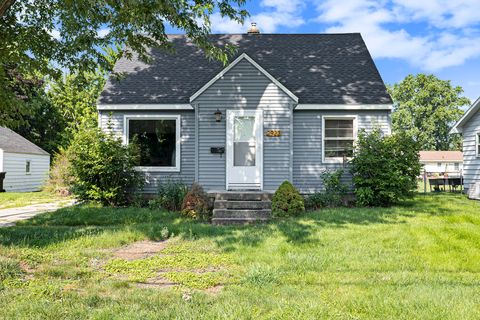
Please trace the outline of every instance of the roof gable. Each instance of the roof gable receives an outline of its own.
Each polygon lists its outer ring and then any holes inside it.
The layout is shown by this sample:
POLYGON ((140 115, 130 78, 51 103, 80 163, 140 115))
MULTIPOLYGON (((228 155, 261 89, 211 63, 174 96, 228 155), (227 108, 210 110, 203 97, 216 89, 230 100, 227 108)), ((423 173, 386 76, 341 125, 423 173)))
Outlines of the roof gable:
POLYGON ((480 96, 473 104, 465 113, 462 117, 453 127, 450 131, 449 133, 451 134, 458 133, 462 133, 464 125, 471 119, 480 108, 480 96))
MULTIPOLYGON (((359 34, 222 34, 210 35, 211 42, 221 47, 228 44, 236 47, 236 53, 231 59, 231 64, 243 54, 247 55, 267 73, 298 98, 299 104, 392 104, 391 99, 363 40, 359 34)), ((119 81, 113 75, 107 82, 98 102, 100 104, 180 104, 189 103, 191 97, 225 68, 224 64, 206 58, 204 52, 192 44, 185 35, 168 35, 175 52, 149 48, 154 63, 148 65, 135 57, 131 60, 122 57, 116 64, 114 71, 126 76, 119 81)))
POLYGON ((50 155, 48 153, 36 145, 15 132, 5 127, 0 127, 0 147, 4 152, 17 153, 33 154, 46 155, 50 155))
POLYGON ((296 102, 298 102, 298 98, 289 90, 269 73, 250 57, 246 53, 242 53, 241 55, 225 68, 208 82, 201 88, 190 97, 190 102, 192 102, 206 90, 225 75, 227 72, 237 65, 240 61, 245 60, 251 64, 270 80, 296 102))

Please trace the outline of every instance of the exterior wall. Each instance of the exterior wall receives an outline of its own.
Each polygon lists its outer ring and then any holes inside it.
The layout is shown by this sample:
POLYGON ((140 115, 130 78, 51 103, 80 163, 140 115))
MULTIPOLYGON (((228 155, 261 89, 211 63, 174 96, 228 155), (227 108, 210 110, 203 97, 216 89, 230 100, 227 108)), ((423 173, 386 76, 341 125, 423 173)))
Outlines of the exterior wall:
POLYGON ((166 180, 164 179, 180 180, 186 184, 190 185, 195 180, 195 115, 194 111, 160 111, 119 111, 109 112, 99 111, 99 126, 107 131, 109 126, 109 120, 111 128, 116 135, 123 138, 124 130, 124 115, 150 115, 154 116, 165 115, 180 115, 180 120, 181 124, 180 131, 181 143, 180 168, 180 172, 145 172, 145 177, 146 183, 143 191, 146 193, 156 193, 159 182, 166 180))
POLYGON ((468 193, 468 189, 472 188, 474 183, 480 183, 480 158, 476 156, 475 143, 476 145, 476 135, 480 130, 480 112, 478 112, 474 115, 473 115, 465 125, 463 129, 463 143, 464 165, 464 183, 465 189, 468 193))
POLYGON ((345 174, 342 181, 349 184, 351 177, 347 168, 340 164, 322 162, 322 116, 330 116, 353 115, 357 117, 357 127, 359 131, 363 129, 370 131, 375 128, 379 128, 386 134, 390 133, 391 122, 390 111, 327 111, 304 110, 300 111, 294 111, 293 152, 293 184, 303 193, 308 193, 323 189, 321 178, 321 174, 326 171, 344 168, 345 174))
POLYGON ((210 147, 226 147, 226 122, 225 118, 227 109, 248 109, 252 110, 259 109, 263 110, 264 121, 263 126, 263 172, 264 190, 274 190, 285 180, 291 180, 291 136, 292 106, 294 101, 282 90, 256 68, 246 60, 242 60, 192 102, 198 113, 198 130, 199 134, 198 149, 198 182, 207 190, 226 190, 226 155, 210 154, 210 147), (266 137, 265 132, 271 129, 279 129, 282 133, 280 137, 266 137), (222 112, 222 122, 215 122, 214 113, 218 108, 222 112))
POLYGON ((42 155, 24 154, 3 152, 3 171, 7 173, 4 182, 4 189, 8 192, 22 192, 39 191, 47 180, 50 163, 50 155, 42 155), (26 174, 26 161, 31 160, 30 174, 26 174))
POLYGON ((437 162, 422 162, 423 167, 426 172, 429 173, 455 173, 459 172, 463 170, 463 163, 459 161, 459 168, 457 169, 456 170, 454 162, 447 162, 439 161, 437 162), (439 168, 438 163, 442 163, 440 167, 439 168))

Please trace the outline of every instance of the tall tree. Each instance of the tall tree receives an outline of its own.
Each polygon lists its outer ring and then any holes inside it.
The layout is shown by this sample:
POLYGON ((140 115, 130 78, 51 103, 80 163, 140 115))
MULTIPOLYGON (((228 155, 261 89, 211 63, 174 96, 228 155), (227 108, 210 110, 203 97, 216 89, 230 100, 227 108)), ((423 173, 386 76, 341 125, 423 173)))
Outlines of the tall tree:
POLYGON ((241 23, 248 14, 242 7, 246 0, 197 0, 193 1, 177 0, 136 0, 107 0, 103 1, 91 0, 40 0, 30 1, 0 0, 0 99, 0 114, 6 114, 12 111, 11 103, 4 102, 16 98, 6 85, 7 66, 11 66, 21 74, 31 74, 35 71, 59 77, 64 67, 73 72, 95 70, 99 65, 103 67, 107 64, 102 54, 102 48, 118 44, 125 48, 124 55, 130 57, 136 52, 142 60, 149 60, 148 47, 170 50, 172 47, 165 33, 166 26, 168 25, 183 31, 195 45, 204 51, 206 56, 226 62, 229 54, 233 51, 232 47, 220 47, 209 41, 208 36, 211 30, 210 16, 215 12, 241 23))
POLYGON ((403 81, 388 88, 394 102, 394 111, 392 115, 392 120, 393 130, 404 132, 411 136, 420 143, 422 150, 461 150, 461 140, 459 136, 455 136, 449 135, 449 130, 458 119, 462 116, 464 111, 460 108, 470 104, 470 100, 462 95, 463 90, 460 86, 453 87, 449 81, 439 79, 433 75, 420 74, 416 75, 408 75, 403 81))

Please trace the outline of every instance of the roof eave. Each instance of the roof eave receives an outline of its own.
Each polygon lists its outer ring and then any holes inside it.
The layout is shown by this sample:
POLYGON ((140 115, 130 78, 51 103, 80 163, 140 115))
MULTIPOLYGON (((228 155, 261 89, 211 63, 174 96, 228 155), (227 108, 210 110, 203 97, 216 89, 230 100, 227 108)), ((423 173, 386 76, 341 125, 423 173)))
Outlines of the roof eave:
POLYGON ((452 128, 449 132, 449 134, 453 134, 462 133, 463 131, 463 127, 468 120, 475 114, 480 107, 480 96, 465 113, 462 117, 452 128))

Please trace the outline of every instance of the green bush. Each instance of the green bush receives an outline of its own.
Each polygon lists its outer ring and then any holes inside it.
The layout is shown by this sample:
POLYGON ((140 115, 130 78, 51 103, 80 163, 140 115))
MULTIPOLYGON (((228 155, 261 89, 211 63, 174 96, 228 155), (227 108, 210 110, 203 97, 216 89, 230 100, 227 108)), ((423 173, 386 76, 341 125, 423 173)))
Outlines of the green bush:
POLYGON ((157 192, 157 196, 153 199, 149 201, 149 205, 150 209, 164 209, 170 211, 176 212, 180 211, 184 199, 188 191, 188 187, 180 181, 170 180, 166 180, 159 185, 157 192))
POLYGON ((183 201, 182 205, 182 209, 181 213, 186 216, 195 219, 208 219, 211 215, 212 210, 209 198, 201 186, 196 183, 194 183, 186 195, 183 201))
POLYGON ((341 178, 345 172, 341 169, 333 171, 327 171, 322 174, 321 177, 325 191, 323 192, 317 192, 307 197, 305 205, 308 209, 312 209, 315 210, 324 207, 337 207, 343 205, 345 201, 345 197, 348 191, 348 186, 341 182, 341 178))
POLYGON ((45 191, 55 193, 64 196, 68 196, 70 193, 69 187, 71 186, 74 180, 70 173, 70 162, 64 149, 60 149, 59 152, 54 155, 53 162, 49 174, 49 179, 45 187, 45 191))
POLYGON ((404 134, 395 134, 387 136, 383 136, 379 130, 375 130, 370 133, 361 132, 358 139, 354 156, 351 162, 351 171, 353 175, 353 180, 357 204, 364 206, 388 206, 400 200, 411 196, 417 188, 417 177, 420 173, 421 167, 419 160, 419 145, 415 140, 404 134))
POLYGON ((77 132, 67 150, 67 156, 70 163, 69 168, 69 173, 73 178, 70 189, 73 194, 81 200, 92 201, 97 201, 105 205, 115 206, 127 204, 132 194, 142 188, 143 184, 142 176, 134 168, 138 162, 138 148, 133 140, 128 146, 123 145, 120 139, 111 134, 106 133, 97 128, 84 128, 77 132))
POLYGON ((279 217, 284 217, 296 215, 304 211, 305 211, 304 200, 303 198, 293 185, 288 181, 284 181, 275 192, 272 199, 272 215, 279 217))

